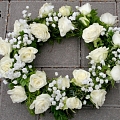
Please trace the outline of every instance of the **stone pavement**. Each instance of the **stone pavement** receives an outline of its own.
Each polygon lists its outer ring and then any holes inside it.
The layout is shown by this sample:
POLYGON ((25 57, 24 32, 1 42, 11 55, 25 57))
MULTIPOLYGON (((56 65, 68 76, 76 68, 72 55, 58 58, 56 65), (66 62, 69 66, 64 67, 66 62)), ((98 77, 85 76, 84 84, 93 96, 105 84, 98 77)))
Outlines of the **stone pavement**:
MULTIPOLYGON (((83 42, 80 42, 80 40, 76 38, 70 38, 72 39, 67 39, 62 42, 59 46, 56 42, 54 46, 49 46, 48 44, 43 48, 41 54, 38 55, 36 60, 35 61, 35 65, 38 69, 42 69, 43 70, 47 73, 48 77, 54 77, 54 72, 58 71, 59 75, 64 75, 68 74, 71 78, 73 69, 82 67, 83 68, 87 69, 87 65, 88 61, 85 58, 89 51, 88 50, 83 42)), ((0 1, 0 36, 4 38, 5 38, 6 33, 13 30, 13 25, 15 20, 18 19, 22 18, 22 14, 21 13, 23 9, 25 9, 26 6, 30 6, 29 12, 33 13, 32 14, 32 17, 36 17, 38 15, 38 11, 41 6, 46 2, 51 2, 48 0, 44 1, 38 0, 8 0, 0 1)), ((116 84, 115 88, 111 89, 107 96, 106 101, 103 107, 102 106, 99 110, 95 109, 92 109, 88 107, 77 111, 73 119, 71 120, 120 120, 120 84, 116 84)), ((54 120, 53 116, 49 112, 49 111, 44 115, 46 116, 42 117, 37 115, 35 116, 31 116, 28 112, 25 106, 26 105, 17 104, 13 104, 9 96, 6 92, 8 91, 7 85, 3 85, 1 82, 0 90, 1 88, 0 97, 0 120, 50 120, 54 120)), ((89 1, 92 6, 92 8, 98 9, 98 15, 100 16, 102 13, 109 12, 113 14, 118 16, 118 19, 120 19, 120 0, 66 0, 51 0, 51 1, 55 7, 56 10, 63 5, 71 5, 74 10, 74 6, 79 5, 81 5, 89 1)), ((120 26, 120 22, 118 22, 117 26, 120 26)))

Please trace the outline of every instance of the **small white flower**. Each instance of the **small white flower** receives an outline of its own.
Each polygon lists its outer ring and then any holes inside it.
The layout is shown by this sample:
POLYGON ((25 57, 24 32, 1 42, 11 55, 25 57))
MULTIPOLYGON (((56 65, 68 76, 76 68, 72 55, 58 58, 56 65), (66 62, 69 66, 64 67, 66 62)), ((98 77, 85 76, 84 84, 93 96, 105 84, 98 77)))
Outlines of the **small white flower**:
POLYGON ((90 86, 93 87, 94 85, 94 83, 90 83, 90 86))
POLYGON ((28 78, 27 77, 24 73, 23 78, 24 79, 28 78))
POLYGON ((23 18, 26 18, 28 16, 25 14, 23 14, 23 18))
POLYGON ((108 83, 108 79, 107 80, 106 78, 105 83, 108 83))
POLYGON ((52 105, 56 105, 56 101, 52 101, 52 105))
POLYGON ((27 12, 27 10, 23 10, 22 13, 22 14, 26 14, 27 12))
POLYGON ((119 52, 120 54, 120 49, 118 47, 117 52, 119 52))
POLYGON ((66 93, 64 92, 63 91, 62 96, 65 97, 66 93))
POLYGON ((15 80, 11 83, 16 84, 17 84, 17 80, 15 80))
POLYGON ((62 16, 61 13, 58 13, 58 17, 61 17, 62 16))
POLYGON ((56 16, 56 12, 55 13, 54 11, 53 16, 56 16))
POLYGON ((30 65, 27 67, 32 68, 32 65, 30 65))
POLYGON ((106 78, 106 74, 103 74, 102 77, 105 78, 106 78))
POLYGON ((46 25, 49 26, 49 22, 46 22, 46 25))
POLYGON ((56 91, 58 89, 55 87, 53 87, 53 90, 56 91))
POLYGON ((55 76, 58 76, 58 72, 55 72, 55 76))
POLYGON ((93 74, 91 75, 96 76, 96 73, 94 72, 91 73, 93 74))
POLYGON ((90 87, 88 89, 90 92, 94 90, 92 89, 94 88, 90 87))
POLYGON ((58 17, 56 16, 52 19, 54 19, 54 21, 58 21, 58 17))
POLYGON ((51 24, 53 25, 51 26, 55 28, 57 26, 55 24, 51 24))
POLYGON ((26 9, 29 9, 29 6, 26 6, 26 9))
POLYGON ((49 17, 49 21, 53 21, 53 18, 51 17, 49 17))
POLYGON ((56 80, 54 80, 51 82, 55 85, 56 84, 56 80))
POLYGON ((51 88, 47 88, 49 89, 47 90, 51 92, 53 90, 51 88))
POLYGON ((86 99, 89 99, 90 97, 90 95, 86 95, 86 99))
POLYGON ((93 71, 92 70, 92 68, 89 68, 89 72, 93 71))
POLYGON ((98 90, 100 88, 99 85, 95 85, 95 89, 98 90))
POLYGON ((5 80, 3 80, 3 82, 5 85, 9 83, 5 80))
POLYGON ((83 102, 83 105, 86 105, 87 101, 85 99, 83 102))
POLYGON ((84 91, 85 91, 85 87, 81 87, 81 90, 84 91))
POLYGON ((56 110, 59 110, 59 106, 56 106, 56 110))
POLYGON ((31 16, 31 12, 30 14, 29 12, 27 16, 30 17, 31 16))
POLYGON ((64 104, 60 102, 59 105, 61 108, 65 105, 64 104))
POLYGON ((53 83, 49 83, 49 87, 53 87, 54 86, 53 83))
POLYGON ((100 84, 103 84, 104 82, 104 80, 102 79, 100 79, 100 84))
POLYGON ((100 70, 102 69, 101 66, 96 67, 100 70))
POLYGON ((116 61, 116 58, 114 57, 111 59, 114 61, 116 61))

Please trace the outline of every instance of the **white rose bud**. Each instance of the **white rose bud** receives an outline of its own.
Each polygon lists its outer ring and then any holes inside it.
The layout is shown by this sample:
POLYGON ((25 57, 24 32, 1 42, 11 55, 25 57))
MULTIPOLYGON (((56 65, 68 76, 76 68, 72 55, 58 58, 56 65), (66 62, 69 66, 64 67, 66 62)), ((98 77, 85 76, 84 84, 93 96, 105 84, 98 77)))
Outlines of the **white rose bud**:
POLYGON ((35 114, 39 114, 44 112, 49 108, 51 104, 50 99, 51 98, 50 95, 46 94, 42 94, 38 96, 37 95, 36 100, 35 99, 31 105, 30 104, 30 109, 34 109, 35 107, 35 114))
POLYGON ((117 65, 113 67, 110 73, 111 73, 112 78, 116 81, 119 81, 120 79, 120 65, 117 65))
POLYGON ((103 89, 98 89, 100 90, 93 90, 90 95, 90 97, 91 101, 95 104, 97 109, 99 109, 99 106, 102 106, 105 100, 105 96, 107 92, 103 89))
POLYGON ((90 21, 85 17, 80 17, 79 19, 85 26, 89 25, 90 21))
POLYGON ((41 17, 42 18, 47 16, 48 14, 53 12, 53 10, 54 6, 50 3, 46 3, 40 8, 39 13, 39 17, 41 17))
MULTIPOLYGON (((31 32, 34 36, 35 34, 35 37, 39 39, 41 41, 46 42, 50 37, 50 35, 48 31, 48 27, 44 24, 38 23, 33 23, 35 24, 30 24, 31 30, 31 32)), ((38 40, 38 42, 39 42, 39 41, 38 40)))
POLYGON ((112 37, 112 42, 113 40, 114 45, 116 45, 120 46, 120 36, 119 31, 116 31, 112 37))
POLYGON ((30 93, 31 92, 36 92, 34 91, 38 90, 47 84, 46 79, 46 73, 43 71, 36 71, 36 73, 31 75, 30 77, 29 88, 30 93))
POLYGON ((71 6, 61 6, 63 7, 59 8, 59 14, 60 12, 62 16, 69 16, 71 14, 72 10, 71 6))
POLYGON ((9 56, 12 49, 11 48, 11 44, 6 42, 5 43, 5 39, 4 41, 0 36, 0 55, 6 56, 7 54, 9 56))
POLYGON ((93 60, 95 61, 93 62, 99 63, 107 58, 108 52, 108 48, 104 47, 100 47, 90 52, 88 57, 92 59, 93 60))
POLYGON ((82 86, 83 85, 83 81, 86 80, 88 80, 90 77, 90 73, 84 70, 80 69, 79 70, 75 70, 73 71, 73 75, 74 79, 71 81, 73 82, 78 86, 82 86))
POLYGON ((66 35, 67 31, 68 33, 69 31, 74 29, 72 22, 66 17, 61 17, 58 22, 58 26, 60 33, 60 34, 62 37, 66 35))
POLYGON ((18 51, 18 52, 22 61, 26 63, 29 63, 33 61, 34 58, 35 60, 35 54, 39 51, 35 48, 31 47, 24 47, 22 48, 18 51))
POLYGON ((7 78, 6 74, 10 69, 12 66, 12 61, 13 63, 12 59, 7 56, 3 57, 0 61, 0 75, 1 73, 3 77, 6 78, 7 78))
POLYGON ((12 99, 13 103, 19 103, 25 101, 27 98, 24 87, 20 86, 14 86, 15 88, 11 90, 9 90, 8 89, 7 94, 10 94, 10 98, 12 99))
POLYGON ((93 24, 89 26, 89 27, 84 29, 83 32, 82 37, 86 43, 89 43, 94 41, 99 37, 101 33, 104 29, 103 30, 103 26, 102 26, 97 23, 93 23, 93 24))
POLYGON ((68 78, 64 78, 60 76, 57 80, 57 83, 58 89, 62 89, 63 87, 68 88, 70 87, 70 79, 68 78))
POLYGON ((117 22, 116 18, 117 20, 117 16, 113 16, 113 15, 109 13, 105 13, 101 15, 100 20, 101 21, 111 26, 112 26, 117 22))
POLYGON ((88 3, 85 4, 77 9, 84 15, 86 15, 90 13, 91 11, 91 5, 88 3))
POLYGON ((72 98, 68 98, 66 101, 66 106, 71 109, 81 109, 82 107, 82 103, 79 99, 75 97, 70 97, 72 98))

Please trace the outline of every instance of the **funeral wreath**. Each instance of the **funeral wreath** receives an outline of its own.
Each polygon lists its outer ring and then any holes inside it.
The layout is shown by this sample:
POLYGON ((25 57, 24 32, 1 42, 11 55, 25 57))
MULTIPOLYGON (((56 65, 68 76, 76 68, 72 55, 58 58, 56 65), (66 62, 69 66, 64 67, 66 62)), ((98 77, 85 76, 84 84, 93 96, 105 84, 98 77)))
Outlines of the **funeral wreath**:
POLYGON ((51 113, 53 113, 56 120, 67 120, 72 117, 71 113, 75 113, 75 109, 82 109, 82 107, 92 105, 99 109, 104 103, 106 95, 110 86, 114 87, 115 82, 119 82, 120 78, 120 27, 113 27, 117 22, 117 16, 115 16, 110 13, 105 13, 98 17, 97 15, 97 11, 91 8, 91 4, 87 3, 81 6, 76 6, 76 11, 73 11, 71 6, 67 5, 60 7, 58 11, 54 11, 54 6, 50 3, 45 3, 40 9, 37 18, 31 18, 31 13, 28 13, 29 6, 26 6, 26 10, 22 11, 23 18, 15 21, 14 26, 13 32, 8 33, 6 39, 4 40, 0 37, 0 53, 3 57, 0 61, 0 76, 4 83, 9 85, 10 90, 7 91, 13 103, 25 103, 29 110, 31 114, 42 114, 49 109, 51 113), (88 71, 83 69, 79 68, 74 69, 72 73, 74 77, 70 79, 68 75, 64 76, 58 76, 58 72, 55 72, 55 78, 49 79, 45 72, 46 71, 41 71, 34 67, 33 61, 36 57, 36 55, 44 44, 46 42, 53 44, 56 42, 61 43, 64 38, 69 38, 71 37, 76 37, 84 41, 87 46, 91 51, 85 59, 89 59, 89 67, 88 71))

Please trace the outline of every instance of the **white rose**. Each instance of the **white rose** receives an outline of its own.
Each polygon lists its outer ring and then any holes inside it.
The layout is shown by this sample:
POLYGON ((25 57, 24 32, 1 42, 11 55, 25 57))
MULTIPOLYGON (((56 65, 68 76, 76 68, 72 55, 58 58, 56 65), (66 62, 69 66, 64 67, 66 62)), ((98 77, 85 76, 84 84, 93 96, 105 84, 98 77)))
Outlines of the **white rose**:
POLYGON ((111 73, 112 78, 116 81, 119 81, 120 79, 120 65, 117 65, 113 67, 110 73, 111 73))
POLYGON ((117 21, 117 16, 113 16, 113 15, 109 13, 105 13, 101 15, 100 20, 101 21, 111 26, 115 24, 117 21))
POLYGON ((35 48, 31 47, 24 47, 22 48, 18 51, 18 52, 22 61, 26 63, 29 63, 33 61, 34 58, 35 60, 35 54, 39 51, 35 48))
POLYGON ((0 61, 0 73, 3 75, 1 76, 7 78, 6 74, 10 69, 11 66, 12 68, 12 59, 7 56, 3 57, 0 61))
POLYGON ((39 17, 42 17, 40 18, 45 17, 48 15, 48 14, 53 12, 53 10, 54 6, 50 3, 46 3, 40 8, 39 13, 39 17))
POLYGON ((38 23, 33 23, 35 24, 30 24, 31 30, 31 32, 34 36, 35 34, 36 39, 37 37, 39 42, 40 41, 46 42, 50 37, 50 35, 48 31, 48 27, 44 24, 38 23))
POLYGON ((90 97, 91 101, 95 104, 97 109, 99 109, 99 106, 102 106, 105 100, 105 96, 107 92, 103 89, 99 90, 93 90, 90 95, 90 97))
POLYGON ((0 36, 0 54, 4 56, 8 55, 9 56, 12 49, 11 48, 11 44, 6 42, 5 43, 5 39, 4 41, 0 36))
POLYGON ((57 85, 59 89, 62 89, 62 87, 69 88, 70 86, 70 79, 68 78, 63 78, 60 76, 57 80, 57 85))
POLYGON ((93 62, 99 63, 107 58, 108 52, 108 48, 104 47, 100 47, 90 52, 88 56, 90 58, 93 60, 95 61, 93 62))
POLYGON ((85 26, 89 25, 90 21, 85 17, 80 17, 79 19, 85 26))
POLYGON ((116 31, 112 37, 112 40, 114 44, 120 46, 120 36, 119 31, 116 31))
POLYGON ((71 6, 61 6, 63 7, 59 8, 59 14, 60 12, 62 16, 69 16, 71 14, 72 10, 71 6))
POLYGON ((23 31, 25 29, 29 28, 28 24, 27 24, 26 20, 20 19, 19 21, 17 20, 15 21, 14 26, 14 33, 17 37, 19 34, 19 32, 23 31))
POLYGON ((58 22, 58 26, 60 33, 60 34, 62 37, 66 35, 67 31, 68 33, 69 31, 74 29, 72 22, 66 17, 61 17, 58 22))
POLYGON ((89 26, 89 27, 84 29, 83 32, 82 37, 86 43, 92 42, 96 40, 100 35, 103 30, 103 26, 102 26, 97 23, 93 23, 93 24, 89 26))
POLYGON ((37 95, 36 100, 35 99, 31 105, 30 104, 30 109, 36 108, 35 109, 35 114, 39 114, 44 112, 49 108, 51 104, 50 99, 51 98, 50 95, 46 94, 42 94, 38 96, 37 95))
POLYGON ((82 107, 82 103, 79 99, 75 97, 70 97, 72 98, 68 98, 66 101, 66 106, 71 109, 81 109, 82 107))
POLYGON ((15 88, 11 90, 9 90, 8 89, 7 94, 10 94, 10 98, 12 99, 13 103, 19 103, 25 101, 27 98, 24 87, 20 86, 14 86, 15 88))
POLYGON ((46 79, 46 73, 43 71, 36 71, 36 73, 31 75, 30 77, 29 88, 30 93, 31 92, 36 92, 34 91, 38 90, 47 84, 46 79))
POLYGON ((79 11, 84 15, 86 15, 90 13, 91 11, 91 5, 88 3, 85 4, 78 8, 79 11))
POLYGON ((73 82, 78 86, 82 86, 84 81, 84 80, 88 80, 90 77, 90 73, 84 70, 80 69, 79 70, 75 70, 73 71, 73 75, 74 79, 71 81, 73 82))

